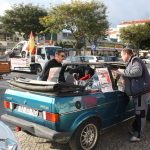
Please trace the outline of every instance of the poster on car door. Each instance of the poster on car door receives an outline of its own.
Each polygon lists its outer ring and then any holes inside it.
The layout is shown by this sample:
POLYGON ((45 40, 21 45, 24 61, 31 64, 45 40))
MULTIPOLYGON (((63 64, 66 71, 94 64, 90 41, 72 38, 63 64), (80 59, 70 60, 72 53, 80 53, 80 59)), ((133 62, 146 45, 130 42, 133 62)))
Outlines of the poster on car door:
POLYGON ((98 75, 99 80, 101 87, 102 92, 112 92, 113 91, 112 84, 109 73, 107 68, 97 68, 96 71, 98 75))

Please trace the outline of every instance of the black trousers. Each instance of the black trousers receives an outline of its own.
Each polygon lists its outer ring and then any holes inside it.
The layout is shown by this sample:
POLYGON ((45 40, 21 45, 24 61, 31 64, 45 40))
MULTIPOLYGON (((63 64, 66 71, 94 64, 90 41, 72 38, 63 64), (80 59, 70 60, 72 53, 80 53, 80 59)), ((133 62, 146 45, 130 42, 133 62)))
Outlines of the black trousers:
POLYGON ((147 101, 150 97, 150 93, 148 93, 135 97, 133 97, 133 99, 135 107, 135 119, 132 125, 133 130, 137 132, 137 137, 140 138, 142 137, 144 133, 144 129, 145 125, 147 112, 148 106, 147 101))

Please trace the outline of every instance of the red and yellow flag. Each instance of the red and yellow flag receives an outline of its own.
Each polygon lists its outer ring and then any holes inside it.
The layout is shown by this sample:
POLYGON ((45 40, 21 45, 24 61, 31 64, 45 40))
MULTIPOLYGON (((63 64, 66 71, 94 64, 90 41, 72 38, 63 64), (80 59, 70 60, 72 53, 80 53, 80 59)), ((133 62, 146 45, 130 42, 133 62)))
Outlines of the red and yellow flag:
POLYGON ((29 41, 29 51, 31 54, 35 54, 35 44, 34 37, 32 32, 31 30, 29 41))

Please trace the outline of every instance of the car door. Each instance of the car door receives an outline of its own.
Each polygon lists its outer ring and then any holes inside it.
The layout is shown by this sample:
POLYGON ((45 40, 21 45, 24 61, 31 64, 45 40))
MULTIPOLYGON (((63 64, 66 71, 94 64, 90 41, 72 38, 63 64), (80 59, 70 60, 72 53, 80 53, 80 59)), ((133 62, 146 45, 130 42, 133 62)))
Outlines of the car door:
POLYGON ((102 92, 101 87, 97 74, 95 73, 92 78, 91 78, 89 83, 86 87, 86 89, 90 95, 95 97, 96 99, 96 106, 98 107, 95 107, 95 111, 97 111, 100 116, 102 120, 102 126, 105 127, 109 126, 117 122, 118 121, 116 115, 117 117, 118 105, 118 101, 117 96, 115 91, 107 92, 102 92))
MULTIPOLYGON (((130 97, 127 96, 125 92, 124 94, 124 83, 123 78, 119 77, 121 78, 117 79, 117 82, 113 82, 114 93, 115 91, 117 98, 118 103, 117 101, 117 109, 116 118, 121 121, 121 120, 126 119, 132 116, 133 116, 134 112, 133 106, 133 102, 131 98, 130 100, 130 97)), ((114 77, 113 72, 110 68, 109 71, 111 75, 112 80, 113 80, 117 77, 114 77)))
POLYGON ((126 95, 127 94, 121 91, 117 90, 116 93, 118 101, 118 106, 117 111, 118 115, 117 113, 119 119, 122 120, 132 117, 134 114, 134 104, 132 98, 126 95))

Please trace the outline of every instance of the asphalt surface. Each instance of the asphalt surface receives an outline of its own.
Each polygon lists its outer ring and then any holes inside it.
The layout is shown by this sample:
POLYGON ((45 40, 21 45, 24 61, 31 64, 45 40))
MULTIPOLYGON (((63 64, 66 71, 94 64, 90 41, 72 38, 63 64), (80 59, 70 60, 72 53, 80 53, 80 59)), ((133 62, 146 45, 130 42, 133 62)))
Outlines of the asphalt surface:
MULTIPOLYGON (((130 143, 129 141, 129 137, 128 132, 130 129, 130 125, 131 127, 132 120, 125 122, 118 125, 107 130, 102 134, 100 136, 96 150, 150 150, 150 122, 147 121, 146 123, 145 132, 145 136, 140 142, 136 143, 130 143)), ((35 137, 26 133, 22 131, 18 132, 14 131, 15 127, 9 124, 8 124, 14 132, 14 133, 17 138, 22 150, 70 150, 68 144, 64 145, 59 144, 51 142, 46 139, 35 137)), ((25 77, 35 79, 37 78, 37 76, 32 74, 12 72, 12 73, 7 76, 6 77, 5 75, 3 80, 0 80, 0 115, 4 114, 5 112, 3 108, 3 95, 7 87, 8 89, 9 87, 9 83, 8 85, 7 80, 12 78, 15 77, 20 77, 18 76, 25 77)))

